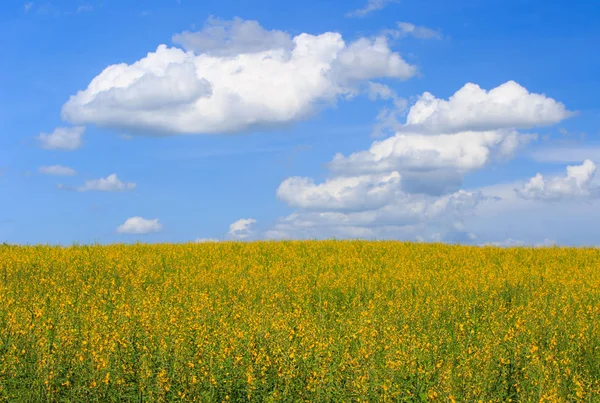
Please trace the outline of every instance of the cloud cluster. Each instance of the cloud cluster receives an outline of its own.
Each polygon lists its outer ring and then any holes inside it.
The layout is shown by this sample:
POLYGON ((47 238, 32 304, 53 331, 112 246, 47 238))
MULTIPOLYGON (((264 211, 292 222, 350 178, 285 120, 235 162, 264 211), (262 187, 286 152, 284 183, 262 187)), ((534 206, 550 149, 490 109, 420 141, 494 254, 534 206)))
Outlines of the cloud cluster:
POLYGON ((466 132, 451 134, 426 135, 417 133, 400 133, 382 141, 375 141, 368 150, 356 152, 346 157, 337 153, 329 164, 330 171, 344 175, 351 175, 388 172, 394 170, 402 173, 406 185, 416 192, 435 194, 441 194, 458 187, 466 173, 483 168, 494 159, 510 158, 518 148, 536 137, 532 135, 523 135, 513 130, 497 130, 482 132, 466 132))
POLYGON ((397 53, 391 50, 385 37, 363 38, 347 43, 339 33, 329 32, 318 35, 303 33, 293 37, 281 31, 267 31, 255 21, 234 20, 229 22, 212 19, 200 32, 186 32, 174 36, 173 41, 185 49, 163 45, 135 63, 111 65, 91 81, 87 88, 70 97, 62 110, 62 119, 78 125, 92 124, 140 133, 186 134, 238 132, 256 127, 283 124, 304 118, 314 111, 318 106, 331 105, 339 99, 356 93, 361 84, 375 78, 408 79, 417 73, 416 67, 409 64, 397 53))
POLYGON ((589 159, 584 161, 581 165, 569 166, 566 169, 566 175, 548 178, 539 173, 528 181, 520 188, 516 189, 517 194, 526 199, 535 199, 551 201, 555 201, 564 199, 585 198, 595 197, 599 195, 598 188, 590 186, 598 167, 589 159))
MULTIPOLYGON (((471 242, 477 237, 466 229, 463 222, 485 198, 480 192, 459 190, 465 175, 484 168, 493 162, 511 158, 519 148, 536 138, 535 134, 520 133, 518 129, 550 124, 570 116, 563 105, 548 97, 532 93, 513 82, 508 82, 488 92, 473 84, 468 84, 447 100, 438 99, 427 93, 420 97, 408 112, 406 123, 402 124, 396 134, 382 141, 375 141, 369 149, 348 155, 336 154, 328 166, 330 177, 320 184, 310 178, 294 177, 283 180, 276 195, 297 211, 279 220, 267 235, 274 238, 337 236, 384 237, 388 236, 414 238, 416 232, 427 230, 431 239, 444 240, 452 242, 471 242)), ((373 96, 392 99, 392 95, 383 87, 374 86, 373 96)))

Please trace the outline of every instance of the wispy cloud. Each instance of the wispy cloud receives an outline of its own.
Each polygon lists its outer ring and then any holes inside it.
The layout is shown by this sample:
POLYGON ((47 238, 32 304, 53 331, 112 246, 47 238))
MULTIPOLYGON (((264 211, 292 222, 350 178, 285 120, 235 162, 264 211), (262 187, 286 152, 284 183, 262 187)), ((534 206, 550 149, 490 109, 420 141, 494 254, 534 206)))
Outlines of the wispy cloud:
POLYGON ((60 184, 56 186, 60 189, 82 192, 92 191, 113 192, 120 192, 131 191, 136 188, 136 184, 123 182, 118 178, 116 174, 112 174, 104 178, 94 179, 85 181, 84 186, 74 187, 67 186, 60 184))
POLYGON ((32 2, 28 2, 24 4, 24 12, 27 13, 32 10, 34 3, 32 2))
POLYGON ((383 9, 385 7, 389 4, 398 2, 398 0, 368 0, 367 4, 362 8, 352 11, 346 14, 347 17, 363 17, 372 12, 383 9))
POLYGON ((419 39, 442 39, 442 35, 439 31, 423 26, 418 26, 412 23, 406 22, 398 22, 397 25, 398 29, 387 31, 390 35, 396 38, 401 37, 412 36, 419 39))
POLYGON ((375 11, 383 9, 386 6, 391 3, 397 3, 399 0, 369 0, 365 6, 356 10, 348 12, 345 17, 362 17, 375 11))
POLYGON ((96 191, 117 192, 133 190, 135 189, 136 185, 135 183, 124 183, 118 178, 116 174, 112 174, 107 177, 91 180, 86 181, 82 187, 78 188, 78 191, 96 191))
POLYGON ((77 174, 75 170, 69 167, 58 165, 54 165, 52 166, 43 166, 38 169, 38 172, 45 175, 64 176, 73 176, 77 174))

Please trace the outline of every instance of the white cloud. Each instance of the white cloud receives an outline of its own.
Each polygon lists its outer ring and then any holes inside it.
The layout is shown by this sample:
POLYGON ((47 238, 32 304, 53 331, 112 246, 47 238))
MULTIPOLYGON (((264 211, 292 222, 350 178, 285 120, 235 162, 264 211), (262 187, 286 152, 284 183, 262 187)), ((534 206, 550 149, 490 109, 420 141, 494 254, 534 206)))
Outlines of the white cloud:
POLYGON ((554 200, 558 200, 566 198, 583 198, 594 197, 598 195, 598 188, 590 186, 595 174, 597 167, 591 160, 586 160, 580 165, 566 167, 566 176, 560 177, 545 178, 539 173, 520 188, 516 189, 518 195, 527 199, 554 200))
POLYGON ((116 232, 122 234, 147 234, 155 232, 158 232, 162 230, 162 226, 159 222, 159 219, 145 219, 139 216, 135 216, 127 219, 124 223, 117 228, 116 232))
POLYGON ((229 230, 228 234, 231 238, 236 239, 241 239, 239 240, 245 239, 251 236, 253 232, 252 227, 257 221, 251 217, 247 219, 241 219, 236 221, 229 226, 229 230))
POLYGON ((32 2, 28 2, 24 4, 24 12, 27 13, 33 8, 34 3, 32 2))
POLYGON ((368 0, 367 4, 363 8, 352 11, 346 14, 347 17, 363 17, 372 12, 383 9, 387 5, 398 0, 368 0))
POLYGON ((292 177, 283 181, 277 191, 277 196, 291 207, 316 210, 362 210, 370 208, 378 208, 391 202, 396 194, 400 189, 400 175, 397 171, 390 174, 343 177, 329 179, 324 183, 316 185, 311 178, 292 177))
POLYGON ((421 39, 441 39, 442 35, 438 31, 422 26, 418 26, 414 24, 406 22, 397 22, 398 30, 395 31, 391 31, 392 35, 396 37, 411 36, 421 39))
POLYGON ((267 232, 266 236, 272 238, 289 238, 293 237, 308 238, 318 238, 335 236, 342 237, 353 237, 360 233, 367 237, 386 237, 390 235, 395 237, 414 238, 414 230, 428 226, 444 231, 445 233, 462 232, 463 228, 461 222, 464 215, 470 213, 484 198, 479 192, 473 192, 459 191, 452 194, 436 197, 398 192, 394 198, 387 204, 378 208, 346 212, 342 210, 330 211, 319 211, 301 210, 281 219, 267 232))
POLYGON ((137 184, 133 183, 124 183, 118 178, 116 174, 111 174, 105 178, 101 178, 92 180, 85 181, 84 185, 76 189, 81 192, 88 191, 97 191, 114 192, 118 192, 134 190, 137 184))
POLYGON ((534 135, 523 135, 509 129, 483 132, 468 132, 452 134, 427 135, 415 133, 402 133, 381 141, 375 141, 368 150, 354 153, 346 157, 337 153, 329 164, 330 171, 343 175, 361 175, 369 173, 381 173, 393 171, 399 171, 403 178, 406 190, 436 194, 454 190, 461 184, 462 178, 466 173, 483 168, 491 162, 512 157, 516 150, 533 139, 534 135))
POLYGON ((393 89, 386 85, 375 82, 368 82, 367 92, 368 96, 371 101, 375 101, 379 99, 384 100, 393 100, 393 108, 382 108, 379 112, 376 118, 376 123, 371 134, 374 137, 382 137, 385 135, 393 134, 401 125, 399 122, 400 117, 405 115, 406 113, 408 102, 405 98, 399 97, 393 89))
POLYGON ((339 33, 328 32, 320 35, 301 34, 292 38, 280 31, 266 31, 253 21, 238 20, 231 22, 212 21, 201 33, 183 33, 174 39, 191 49, 187 52, 178 48, 162 45, 142 59, 130 65, 124 64, 111 65, 91 81, 88 88, 72 96, 62 109, 63 119, 76 124, 89 123, 136 132, 176 134, 217 133, 242 131, 253 127, 283 124, 305 118, 319 106, 333 104, 338 98, 355 94, 362 82, 381 77, 406 79, 416 74, 417 68, 405 62, 399 54, 391 51, 384 36, 372 39, 362 38, 347 44, 339 33))
POLYGON ((370 100, 375 101, 378 99, 387 100, 392 100, 394 104, 395 108, 402 110, 406 108, 407 104, 407 100, 398 96, 394 90, 388 86, 380 83, 374 82, 368 82, 367 91, 368 96, 370 100))
POLYGON ((341 154, 337 153, 329 166, 332 171, 348 173, 383 172, 399 169, 414 169, 423 170, 428 169, 451 168, 464 172, 481 168, 487 164, 492 157, 492 150, 504 156, 510 156, 520 144, 524 142, 523 136, 513 131, 499 131, 465 132, 454 134, 425 135, 416 133, 402 133, 381 141, 375 141, 368 150, 357 152, 345 157, 341 154))
POLYGON ((59 176, 73 176, 77 174, 75 170, 69 167, 58 165, 51 166, 41 166, 38 170, 41 174, 59 176))
POLYGON ((447 100, 439 99, 428 92, 423 93, 409 111, 403 131, 416 131, 426 133, 448 133, 466 131, 479 131, 515 128, 528 128, 556 124, 572 115, 563 104, 541 94, 531 93, 514 81, 509 81, 499 86, 487 91, 472 83, 468 83, 459 90, 447 100))
POLYGON ((79 126, 77 127, 58 127, 50 134, 42 133, 37 137, 43 149, 51 149, 71 151, 80 148, 82 144, 82 137, 85 131, 85 127, 79 126))
MULTIPOLYGON (((515 83, 510 82, 487 93, 467 85, 448 101, 436 100, 432 108, 426 109, 422 97, 412 106, 400 131, 387 139, 373 142, 369 149, 345 156, 338 153, 328 165, 331 176, 319 185, 309 178, 289 177, 279 187, 277 196, 297 210, 278 221, 265 235, 272 238, 302 237, 306 238, 335 236, 388 237, 413 239, 418 235, 425 240, 473 243, 478 236, 464 223, 484 205, 483 211, 494 209, 495 196, 490 197, 477 190, 469 191, 459 190, 466 173, 483 169, 491 163, 511 158, 520 147, 535 139, 537 135, 518 133, 517 128, 546 124, 563 119, 569 114, 562 104, 540 95, 530 94, 515 83), (472 109, 480 112, 483 116, 472 116, 472 109), (498 110, 487 111, 497 105, 498 110), (435 131, 441 127, 448 131, 435 131)), ((393 99, 392 92, 385 87, 371 84, 369 93, 371 97, 393 99)), ((580 179, 583 174, 576 173, 580 179)))
POLYGON ((368 95, 370 99, 374 101, 378 99, 388 100, 396 97, 395 91, 388 86, 380 83, 374 82, 368 82, 368 95))
POLYGON ((361 38, 345 46, 342 39, 342 46, 331 65, 332 79, 347 87, 344 92, 348 91, 353 82, 357 81, 368 80, 372 78, 394 78, 407 79, 415 75, 417 71, 416 67, 410 65, 402 59, 399 54, 391 51, 388 45, 387 40, 383 35, 373 39, 361 38))
POLYGON ((475 84, 468 83, 447 100, 439 99, 427 92, 422 94, 406 113, 406 100, 398 97, 387 87, 377 83, 369 83, 368 94, 372 100, 379 98, 394 99, 394 108, 383 108, 378 115, 373 133, 374 138, 401 132, 428 134, 449 134, 473 131, 478 132, 496 130, 527 128, 554 124, 574 114, 568 111, 563 104, 543 95, 530 93, 514 81, 509 81, 489 91, 485 91, 475 84), (399 122, 400 118, 406 116, 404 125, 399 122))

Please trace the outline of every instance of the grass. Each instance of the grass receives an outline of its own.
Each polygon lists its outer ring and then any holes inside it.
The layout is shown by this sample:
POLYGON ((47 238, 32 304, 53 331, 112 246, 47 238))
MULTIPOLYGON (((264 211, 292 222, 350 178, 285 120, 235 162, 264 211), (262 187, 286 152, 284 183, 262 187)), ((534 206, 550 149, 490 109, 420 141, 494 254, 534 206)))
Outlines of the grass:
POLYGON ((61 247, 0 245, 0 401, 90 401, 140 402, 153 401, 299 401, 322 402, 392 401, 491 402, 520 401, 600 401, 600 250, 567 248, 515 248, 475 247, 389 242, 345 241, 288 241, 277 242, 86 246, 61 247))

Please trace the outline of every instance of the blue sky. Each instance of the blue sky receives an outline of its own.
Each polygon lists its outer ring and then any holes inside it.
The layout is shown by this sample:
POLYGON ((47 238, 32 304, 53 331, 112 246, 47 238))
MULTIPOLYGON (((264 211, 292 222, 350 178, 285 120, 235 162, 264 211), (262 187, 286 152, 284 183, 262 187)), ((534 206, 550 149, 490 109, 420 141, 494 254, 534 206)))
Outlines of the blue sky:
POLYGON ((600 158, 600 53, 600 4, 596 1, 515 1, 375 0, 286 2, 274 1, 41 1, 25 2, 9 0, 0 4, 0 33, 3 55, 0 61, 0 240, 13 243, 184 242, 202 239, 383 238, 469 243, 599 245, 596 227, 600 224, 596 171, 600 158))

